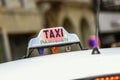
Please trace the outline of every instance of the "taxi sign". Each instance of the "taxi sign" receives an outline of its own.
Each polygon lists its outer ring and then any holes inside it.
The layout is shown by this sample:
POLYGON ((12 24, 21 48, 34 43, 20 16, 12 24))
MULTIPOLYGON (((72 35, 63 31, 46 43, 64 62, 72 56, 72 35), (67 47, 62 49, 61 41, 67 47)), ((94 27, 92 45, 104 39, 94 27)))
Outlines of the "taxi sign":
MULTIPOLYGON (((63 36, 63 29, 61 28, 50 28, 48 29, 44 29, 42 32, 42 36, 43 42, 48 42, 46 43, 53 42, 58 42, 63 40, 64 39, 66 38, 63 36)), ((66 39, 67 41, 67 38, 66 39)))
POLYGON ((81 42, 80 41, 77 35, 75 34, 71 34, 66 31, 63 27, 56 27, 52 28, 42 29, 39 33, 37 37, 30 40, 28 46, 28 48, 32 48, 43 47, 56 46, 66 44, 77 43, 81 42))
POLYGON ((58 50, 58 48, 56 47, 61 46, 75 44, 79 44, 80 48, 83 49, 79 39, 77 35, 75 34, 68 33, 63 27, 54 27, 52 28, 48 28, 40 30, 40 31, 37 37, 30 40, 28 45, 27 52, 27 56, 26 54, 25 58, 30 56, 33 50, 34 49, 38 49, 39 54, 44 54, 44 48, 46 48, 53 47, 51 48, 53 53, 56 53, 58 50))

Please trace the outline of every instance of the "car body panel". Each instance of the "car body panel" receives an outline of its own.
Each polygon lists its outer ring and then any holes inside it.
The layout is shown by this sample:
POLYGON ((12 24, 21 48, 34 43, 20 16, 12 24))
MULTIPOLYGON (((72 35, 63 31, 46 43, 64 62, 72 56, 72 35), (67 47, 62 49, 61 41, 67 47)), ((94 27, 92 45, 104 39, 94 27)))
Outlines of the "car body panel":
POLYGON ((109 74, 120 73, 120 62, 119 64, 120 58, 120 48, 106 48, 104 49, 100 49, 101 54, 95 54, 93 55, 91 54, 92 50, 88 50, 80 51, 69 52, 58 54, 54 54, 42 56, 30 58, 18 60, 17 61, 13 61, 1 64, 0 65, 0 79, 3 80, 66 80, 89 77, 92 76, 104 75, 109 74))

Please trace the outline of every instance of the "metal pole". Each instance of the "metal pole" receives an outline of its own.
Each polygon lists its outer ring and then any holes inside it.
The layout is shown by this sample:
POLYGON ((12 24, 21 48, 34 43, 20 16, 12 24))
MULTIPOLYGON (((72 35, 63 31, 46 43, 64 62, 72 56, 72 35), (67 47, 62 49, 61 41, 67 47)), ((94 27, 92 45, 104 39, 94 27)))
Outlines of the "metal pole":
POLYGON ((98 44, 99 32, 99 17, 100 5, 100 0, 97 0, 97 7, 96 5, 97 9, 96 7, 95 18, 96 30, 96 34, 95 32, 96 36, 96 45, 92 52, 92 54, 100 54, 100 52, 98 48, 99 48, 98 44))
POLYGON ((100 5, 100 0, 97 0, 97 8, 95 18, 96 30, 96 34, 95 32, 96 36, 96 42, 97 40, 96 44, 97 49, 99 46, 98 45, 99 33, 99 17, 100 5))

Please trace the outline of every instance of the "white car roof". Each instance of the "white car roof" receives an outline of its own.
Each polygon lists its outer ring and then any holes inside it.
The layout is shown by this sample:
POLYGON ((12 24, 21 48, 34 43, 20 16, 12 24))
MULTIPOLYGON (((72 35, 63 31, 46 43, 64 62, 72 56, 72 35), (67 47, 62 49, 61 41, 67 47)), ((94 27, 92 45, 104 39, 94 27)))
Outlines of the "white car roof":
POLYGON ((65 80, 78 79, 92 76, 101 75, 107 74, 120 73, 120 48, 107 48, 105 49, 100 49, 101 54, 91 55, 92 50, 78 51, 63 53, 59 54, 55 54, 30 58, 14 61, 9 62, 1 64, 0 65, 0 79, 3 80, 65 80))

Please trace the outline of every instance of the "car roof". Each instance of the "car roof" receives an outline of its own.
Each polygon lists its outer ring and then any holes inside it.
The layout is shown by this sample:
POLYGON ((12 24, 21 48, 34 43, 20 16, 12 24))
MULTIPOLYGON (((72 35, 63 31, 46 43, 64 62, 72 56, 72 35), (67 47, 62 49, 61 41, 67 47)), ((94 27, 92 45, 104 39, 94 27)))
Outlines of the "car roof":
POLYGON ((38 80, 42 79, 40 80, 65 80, 81 78, 93 76, 108 74, 120 73, 120 63, 119 65, 120 57, 120 48, 106 48, 104 49, 100 49, 101 54, 99 54, 91 55, 92 50, 76 51, 72 52, 68 52, 59 54, 55 54, 43 56, 36 57, 24 59, 13 61, 1 64, 0 65, 0 79, 3 80, 38 80))

